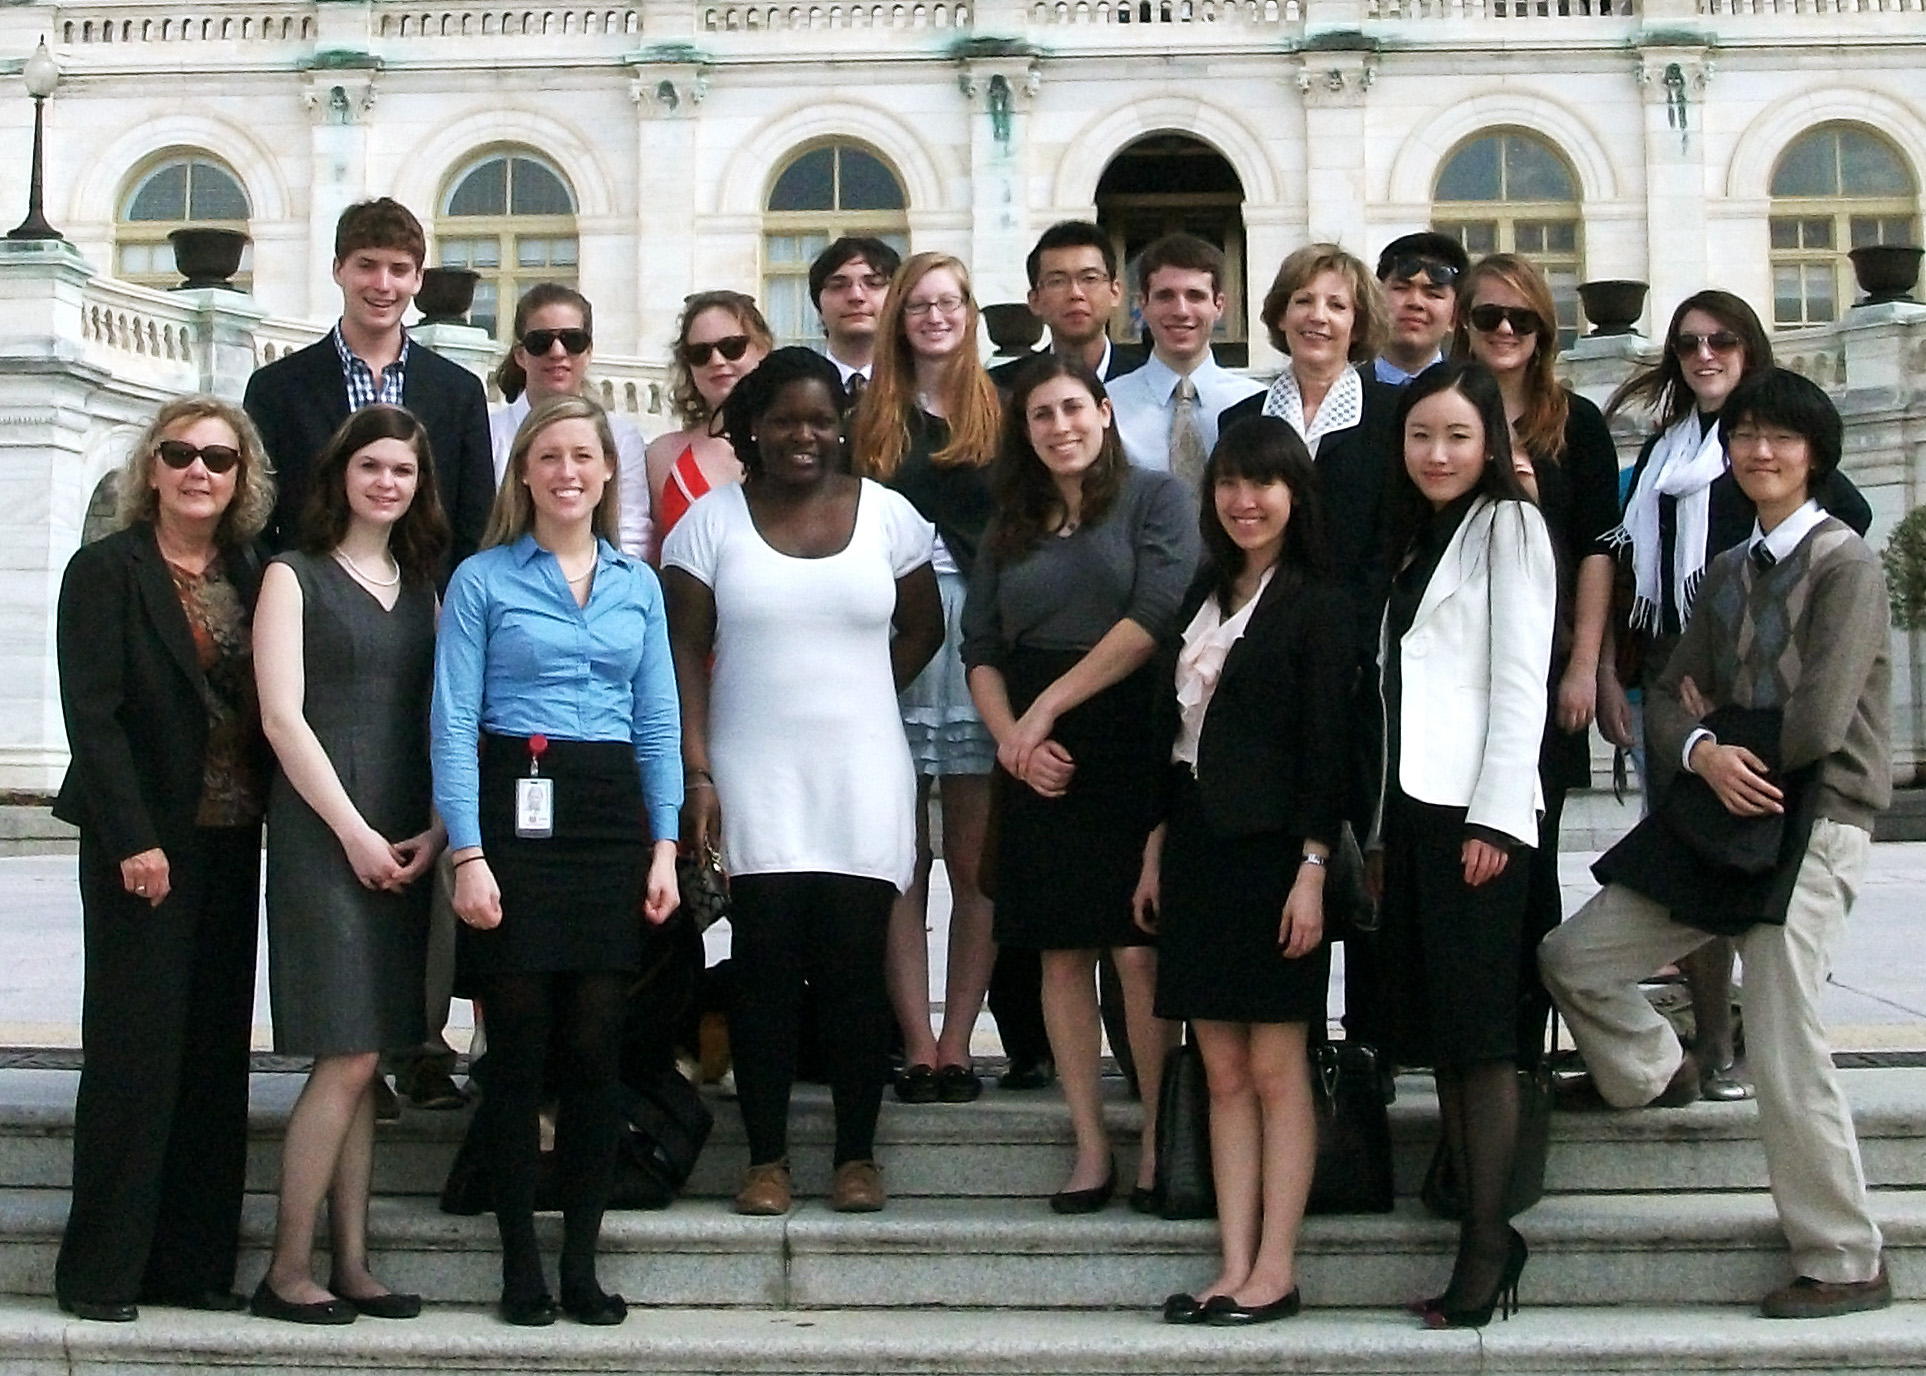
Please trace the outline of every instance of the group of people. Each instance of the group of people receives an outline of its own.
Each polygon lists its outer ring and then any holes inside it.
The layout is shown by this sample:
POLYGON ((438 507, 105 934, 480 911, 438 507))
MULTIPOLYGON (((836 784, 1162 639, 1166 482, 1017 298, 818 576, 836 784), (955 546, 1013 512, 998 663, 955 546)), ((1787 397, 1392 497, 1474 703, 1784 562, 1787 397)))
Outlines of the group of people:
MULTIPOLYGON (((808 998, 835 1105, 833 1210, 885 1207, 874 1143, 895 1025, 904 1102, 965 1103, 981 1094, 969 1038, 986 997, 1010 1057, 1007 1089, 1061 1082, 1076 1149, 1052 1209, 1095 1212, 1120 1189, 1098 1074, 1105 1027, 1149 1107, 1183 1023, 1205 1061, 1222 1260, 1209 1284, 1165 1301, 1166 1322, 1249 1325, 1297 1312, 1296 1244, 1316 1151, 1308 1043, 1325 1035, 1333 870, 1356 855, 1382 916, 1373 935, 1346 931, 1345 1030, 1437 1075, 1444 1151, 1464 1212, 1448 1285, 1412 1307, 1432 1327, 1480 1326, 1513 1303, 1528 1251, 1506 1210, 1521 1117, 1517 1068, 1540 1055, 1554 997, 1612 1105, 1743 1094, 1715 1019, 1685 1054, 1635 984, 1714 939, 1693 915, 1616 882, 1563 927, 1555 861, 1560 806, 1587 779, 1589 726, 1644 752, 1649 794, 1691 775, 1734 817, 1785 817, 1789 882, 1763 922, 1731 931, 1746 959, 1747 1033, 1774 1186, 1799 1278, 1766 1298, 1767 1313, 1839 1313, 1889 1296, 1852 1133, 1813 1008, 1886 785, 1884 602, 1861 499, 1837 471, 1840 421, 1821 391, 1782 370, 1745 302, 1705 291, 1674 313, 1660 360, 1613 399, 1659 416, 1621 514, 1615 451, 1600 410, 1556 381, 1556 310, 1537 267, 1426 232, 1393 241, 1373 271, 1332 243, 1287 256, 1260 313, 1286 367, 1268 388, 1214 363, 1227 271, 1218 249, 1178 233, 1136 258, 1147 351, 1108 339, 1124 287, 1109 236, 1084 221, 1052 226, 1027 258, 1031 308, 1052 331, 1045 351, 985 369, 968 267, 952 256, 838 239, 810 269, 827 348, 778 348, 752 298, 721 290, 688 298, 672 349, 676 431, 650 443, 585 396, 593 312, 573 287, 538 285, 519 303, 492 431, 479 383, 404 333, 426 246, 413 215, 385 199, 349 207, 336 232, 343 315, 326 339, 256 373, 242 409, 203 397, 164 406, 120 476, 121 530, 76 554, 61 589, 58 654, 73 764, 56 811, 79 826, 87 969, 72 1208, 54 1283, 64 1310, 124 1321, 145 1301, 327 1324, 419 1312, 371 1271, 365 1236, 379 1054, 438 1043, 450 988, 474 998, 488 1038, 477 1118, 502 1248, 501 1316, 515 1325, 623 1320, 595 1265, 622 1119, 617 1044, 644 931, 677 907, 677 844, 723 856, 731 892, 731 1047, 750 1160, 734 1208, 774 1216, 793 1207, 786 1126, 808 998), (250 1300, 234 1294, 262 821, 275 1048, 315 1060, 287 1128, 273 1263, 250 1300), (559 1095, 560 1301, 550 1295, 533 1220, 544 1094, 559 1095), (930 1025, 926 922, 937 803, 952 905, 943 1023, 930 1025), (1715 736, 1736 709, 1784 719, 1772 749, 1715 736), (438 905, 458 923, 451 974, 427 958, 438 905), (314 1229, 327 1202, 332 1273, 313 1276, 314 1229)), ((1147 1109, 1129 1203, 1158 1211, 1155 1115, 1147 1109)))

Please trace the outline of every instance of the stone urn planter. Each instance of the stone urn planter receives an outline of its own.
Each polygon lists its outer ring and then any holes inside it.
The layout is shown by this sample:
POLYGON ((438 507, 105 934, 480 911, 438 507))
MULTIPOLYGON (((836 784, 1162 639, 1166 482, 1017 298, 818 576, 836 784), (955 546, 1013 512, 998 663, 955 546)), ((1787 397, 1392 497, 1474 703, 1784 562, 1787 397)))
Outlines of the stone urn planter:
POLYGON ((1020 356, 1033 350, 1042 338, 1044 327, 1043 321, 1033 314, 1024 302, 990 304, 983 307, 982 313, 993 345, 998 356, 1020 356))
POLYGON ((174 255, 177 270, 185 280, 173 290, 217 289, 240 292, 230 280, 239 267, 250 236, 244 232, 225 228, 197 226, 173 230, 168 236, 174 255))
POLYGON ((1859 286, 1868 296, 1856 305, 1865 306, 1914 301, 1911 293, 1919 277, 1922 257, 1926 249, 1909 245, 1874 245, 1855 248, 1848 253, 1859 286))
POLYGON ((1580 284, 1578 290, 1585 316, 1594 326, 1590 337, 1620 336, 1634 333, 1634 327, 1642 314, 1649 285, 1642 281, 1615 279, 1605 279, 1580 284))
POLYGON ((478 272, 465 268, 434 267, 423 270, 422 284, 415 298, 415 305, 422 315, 421 325, 465 324, 480 277, 478 272))

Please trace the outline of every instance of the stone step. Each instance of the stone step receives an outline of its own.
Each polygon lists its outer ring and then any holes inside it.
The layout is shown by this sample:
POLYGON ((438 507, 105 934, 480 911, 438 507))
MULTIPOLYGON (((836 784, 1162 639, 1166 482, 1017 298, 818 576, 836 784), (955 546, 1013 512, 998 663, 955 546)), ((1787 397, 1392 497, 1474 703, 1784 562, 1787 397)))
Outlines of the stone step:
POLYGON ((1246 1376, 1287 1372, 1313 1376, 1470 1376, 1474 1373, 1670 1376, 1687 1371, 1789 1373, 1926 1371, 1926 1304, 1902 1304, 1886 1311, 1806 1323, 1770 1322, 1738 1306, 1670 1306, 1576 1309, 1528 1305, 1514 1319, 1477 1331, 1427 1331, 1407 1315, 1379 1310, 1312 1308, 1288 1322, 1241 1330, 1170 1327, 1148 1313, 980 1312, 949 1310, 894 1314, 841 1310, 793 1314, 678 1308, 634 1314, 618 1328, 513 1329, 481 1309, 435 1308, 410 1323, 363 1321, 339 1329, 310 1329, 250 1319, 151 1309, 127 1326, 78 1323, 57 1313, 50 1302, 0 1298, 0 1368, 13 1376, 69 1376, 76 1372, 194 1372, 212 1376, 254 1376, 261 1372, 327 1372, 331 1376, 441 1376, 448 1372, 501 1373, 618 1372, 649 1376, 913 1376, 939 1372, 963 1376, 1246 1376))
MULTIPOLYGON (((1055 1091, 1004 1093, 991 1089, 974 1105, 909 1106, 885 1102, 877 1149, 895 1197, 1039 1199, 1058 1187, 1068 1166, 1071 1139, 1061 1098, 1055 1091)), ((1758 1190, 1766 1184, 1755 1104, 1698 1104, 1683 1109, 1629 1113, 1554 1114, 1547 1177, 1548 1192, 1758 1190)), ((0 1070, 0 1187, 65 1188, 70 1182, 72 1104, 77 1075, 70 1071, 0 1070)), ((1876 1187, 1926 1188, 1926 1069, 1881 1068, 1840 1072, 1855 1113, 1868 1180, 1876 1187)), ((383 1195, 437 1195, 468 1115, 405 1110, 401 1121, 378 1128, 375 1187, 383 1195)), ((1436 1103, 1428 1077, 1407 1075, 1390 1110, 1399 1189, 1415 1194, 1436 1139, 1436 1103)), ((293 1074, 254 1077, 249 1189, 268 1194, 276 1188, 280 1144, 288 1110, 303 1081, 293 1074)), ((833 1133, 826 1089, 801 1085, 792 1116, 792 1157, 800 1190, 826 1193, 833 1133)), ((735 1103, 710 1090, 716 1128, 686 1192, 691 1198, 731 1197, 748 1158, 735 1103)), ((1107 1115, 1123 1172, 1131 1173, 1141 1109, 1113 1082, 1107 1115)))
MULTIPOLYGON (((836 1215, 814 1197, 783 1219, 738 1218, 722 1201, 686 1200, 663 1212, 611 1213, 604 1227, 601 1269, 605 1283, 641 1304, 800 1309, 965 1307, 1068 1308, 1136 1307, 1207 1282, 1215 1267, 1215 1225, 1144 1218, 1116 1205, 1098 1215, 1061 1219, 1040 1202, 896 1200, 880 1215, 836 1215)), ((1538 1302, 1561 1305, 1745 1302, 1786 1279, 1785 1247, 1768 1197, 1760 1192, 1568 1195, 1548 1198, 1517 1221, 1533 1250, 1527 1286, 1538 1302)), ((1303 1288, 1309 1304, 1391 1307, 1438 1289, 1449 1270, 1457 1231, 1405 1200, 1393 1214, 1307 1219, 1299 1244, 1303 1288)), ((381 1199, 370 1213, 370 1248, 384 1281, 441 1303, 484 1304, 499 1293, 499 1257, 492 1218, 449 1218, 421 1199, 381 1199)), ((0 1190, 0 1294, 47 1295, 67 1204, 64 1190, 0 1190)), ((1884 1191, 1873 1194, 1896 1294, 1926 1300, 1926 1191, 1884 1191)), ((273 1224, 273 1199, 252 1195, 243 1222, 242 1288, 251 1288, 265 1268, 273 1224)), ((541 1219, 550 1255, 559 1247, 560 1218, 541 1219)))

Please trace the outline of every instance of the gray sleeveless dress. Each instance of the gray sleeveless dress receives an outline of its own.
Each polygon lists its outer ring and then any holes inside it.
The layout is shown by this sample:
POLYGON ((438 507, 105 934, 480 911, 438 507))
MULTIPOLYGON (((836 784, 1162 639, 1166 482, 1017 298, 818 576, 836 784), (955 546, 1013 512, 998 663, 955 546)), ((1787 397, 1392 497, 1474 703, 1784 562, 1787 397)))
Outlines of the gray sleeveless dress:
MULTIPOLYGON (((378 892, 361 886, 334 834, 277 769, 268 802, 267 913, 274 1044, 279 1053, 320 1056, 398 1049, 419 1044, 425 1036, 424 988, 428 906, 433 880, 432 870, 403 893, 378 892)), ((405 579, 393 610, 384 608, 330 556, 289 552, 276 558, 295 573, 304 596, 304 714, 363 818, 392 841, 426 830, 431 814, 428 724, 435 636, 434 589, 428 580, 405 579)))

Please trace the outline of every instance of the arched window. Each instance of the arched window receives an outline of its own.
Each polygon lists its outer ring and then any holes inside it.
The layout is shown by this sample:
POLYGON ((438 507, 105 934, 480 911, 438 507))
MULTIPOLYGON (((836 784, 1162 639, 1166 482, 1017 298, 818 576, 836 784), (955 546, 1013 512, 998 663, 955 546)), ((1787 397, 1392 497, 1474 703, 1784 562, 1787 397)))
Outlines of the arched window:
POLYGON ((1582 318, 1577 290, 1581 275, 1581 210, 1576 180, 1560 153, 1534 134, 1510 130, 1481 133, 1447 158, 1434 187, 1433 227, 1459 239, 1473 259, 1492 252, 1511 252, 1529 256, 1548 278, 1557 308, 1561 342, 1568 344, 1578 335, 1582 318))
MULTIPOLYGON (((252 208, 239 178, 228 168, 205 153, 175 151, 146 166, 132 179, 119 207, 115 231, 115 272, 124 280, 165 289, 181 282, 167 234, 187 226, 232 228, 246 233, 252 208)), ((244 252, 234 283, 242 290, 251 290, 252 244, 244 252)))
POLYGON ((451 179, 435 226, 436 256, 440 266, 470 268, 481 274, 470 315, 470 322, 504 340, 512 324, 513 306, 525 289, 542 280, 574 285, 579 271, 575 196, 560 172, 529 149, 491 152, 468 164, 451 179))
POLYGON ((766 201, 762 307, 779 344, 806 343, 821 338, 820 321, 809 300, 807 276, 811 261, 836 238, 851 234, 878 237, 908 256, 908 227, 905 194, 895 173, 878 156, 851 143, 831 143, 810 148, 793 157, 778 174, 766 201))
POLYGON ((1885 141, 1867 130, 1852 125, 1830 125, 1811 130, 1787 146, 1771 178, 1770 242, 1774 292, 1774 325, 1789 327, 1833 321, 1854 295, 1854 281, 1847 253, 1854 247, 1891 243, 1917 243, 1917 185, 1900 155, 1885 141))

